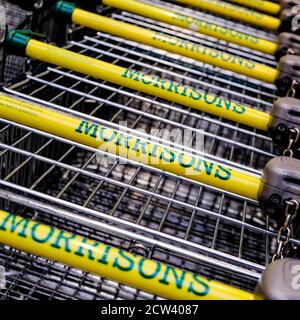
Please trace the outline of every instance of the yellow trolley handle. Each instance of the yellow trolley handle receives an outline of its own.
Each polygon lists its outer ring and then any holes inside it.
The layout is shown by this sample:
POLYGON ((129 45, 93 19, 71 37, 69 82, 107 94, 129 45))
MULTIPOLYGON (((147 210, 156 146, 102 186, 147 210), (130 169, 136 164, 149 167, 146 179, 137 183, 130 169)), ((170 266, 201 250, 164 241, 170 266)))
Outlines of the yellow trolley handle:
POLYGON ((128 11, 133 13, 139 15, 173 25, 191 30, 229 42, 268 54, 274 55, 278 48, 278 44, 273 42, 232 29, 226 28, 219 25, 197 19, 190 16, 184 15, 170 10, 166 10, 157 6, 151 5, 134 0, 102 0, 102 3, 115 8, 128 11))
POLYGON ((24 51, 28 57, 39 60, 78 72, 87 75, 129 88, 176 103, 234 121, 260 130, 267 131, 272 119, 270 114, 244 106, 240 103, 232 101, 222 97, 204 92, 197 89, 181 85, 175 82, 169 81, 128 68, 128 69, 105 62, 80 54, 35 40, 31 39, 31 37, 15 31, 11 31, 7 37, 6 42, 8 47, 13 47, 17 50, 24 51))
POLYGON ((97 275, 168 299, 189 300, 253 300, 253 294, 241 290, 215 281, 210 281, 195 273, 187 272, 177 268, 127 252, 81 236, 39 223, 35 221, 11 214, 0 210, 0 243, 7 245, 14 248, 83 270, 97 275))
POLYGON ((281 19, 264 14, 242 7, 218 0, 173 0, 179 3, 188 5, 220 15, 235 19, 264 28, 274 30, 278 30, 281 23, 281 19))
POLYGON ((59 16, 63 16, 74 23, 91 28, 98 31, 102 31, 108 33, 140 43, 146 44, 154 47, 178 54, 215 66, 270 83, 274 83, 279 74, 278 70, 252 61, 238 56, 206 47, 158 32, 153 31, 115 20, 111 18, 105 17, 76 8, 74 4, 68 3, 63 1, 59 1, 56 6, 56 12, 59 16))
POLYGON ((267 13, 271 15, 278 15, 280 12, 281 8, 280 4, 269 1, 263 0, 250 0, 252 1, 246 0, 230 0, 231 2, 257 10, 267 13))
POLYGON ((0 93, 0 117, 36 129, 91 147, 156 168, 196 181, 245 197, 257 200, 262 184, 260 178, 243 172, 237 171, 217 163, 208 161, 200 157, 149 141, 137 138, 113 129, 108 128, 86 120, 70 116, 64 113, 56 111, 52 109, 40 106, 0 93))

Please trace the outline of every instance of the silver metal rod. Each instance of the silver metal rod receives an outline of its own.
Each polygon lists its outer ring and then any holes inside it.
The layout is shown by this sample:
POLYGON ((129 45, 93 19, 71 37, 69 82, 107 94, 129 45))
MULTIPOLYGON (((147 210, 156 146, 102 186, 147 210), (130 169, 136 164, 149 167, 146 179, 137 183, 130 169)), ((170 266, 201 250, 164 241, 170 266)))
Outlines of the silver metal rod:
POLYGON ((168 24, 151 19, 140 16, 124 11, 120 14, 116 13, 112 13, 112 17, 130 23, 140 26, 148 28, 152 30, 162 32, 170 35, 174 35, 174 33, 179 37, 192 42, 210 46, 216 49, 245 57, 249 57, 250 54, 253 60, 270 66, 277 66, 274 56, 266 54, 256 50, 254 50, 228 42, 223 41, 191 30, 168 24))
MULTIPOLYGON (((212 190, 216 192, 223 193, 240 200, 246 200, 250 203, 257 204, 255 200, 245 197, 207 185, 197 181, 189 179, 185 177, 170 173, 151 166, 116 155, 111 154, 107 152, 78 143, 57 136, 29 127, 22 125, 3 119, 1 119, 1 122, 7 123, 23 129, 28 130, 43 136, 54 139, 58 141, 90 151, 96 154, 106 155, 106 156, 114 159, 118 159, 124 161, 128 164, 133 164, 133 165, 142 167, 150 171, 157 172, 161 174, 162 172, 166 176, 179 179, 197 185, 205 187, 208 190, 212 190)), ((125 187, 128 186, 121 182, 110 179, 109 182, 125 187)), ((196 208, 193 206, 191 207, 187 204, 181 201, 173 200, 178 204, 192 208, 196 208)), ((140 191, 148 195, 152 195, 149 193, 145 190, 136 188, 135 191, 140 191)), ((167 200, 167 197, 160 198, 167 200)), ((158 197, 162 197, 159 194, 158 197)))
POLYGON ((268 32, 259 29, 252 26, 246 25, 240 22, 233 22, 228 19, 218 17, 208 12, 201 12, 201 10, 196 8, 191 9, 185 6, 181 6, 169 3, 170 2, 166 3, 162 1, 154 0, 149 1, 147 0, 140 0, 143 2, 161 7, 167 10, 170 10, 170 8, 174 11, 180 14, 184 13, 196 18, 213 23, 220 23, 224 26, 228 28, 229 27, 234 29, 241 30, 246 33, 255 36, 259 36, 271 41, 276 41, 276 36, 269 31, 268 32))
MULTIPOLYGON (((91 85, 109 90, 116 93, 120 94, 155 105, 159 107, 166 108, 176 112, 180 113, 189 117, 193 117, 210 123, 242 133, 246 134, 250 136, 272 142, 272 140, 270 137, 257 133, 255 129, 252 131, 239 127, 238 124, 234 125, 229 124, 222 121, 211 118, 205 115, 202 115, 193 110, 194 109, 188 108, 187 110, 179 108, 173 105, 169 105, 169 104, 158 101, 153 98, 149 98, 133 93, 126 91, 92 80, 88 79, 88 77, 83 77, 74 75, 71 71, 68 72, 62 71, 58 68, 54 68, 48 67, 47 70, 57 73, 61 75, 66 75, 66 76, 91 85)), ((34 76, 27 75, 28 79, 42 79, 40 78, 46 74, 44 73, 34 76)), ((105 100, 109 103, 111 101, 105 100)), ((52 82, 56 82, 55 80, 52 82)))
MULTIPOLYGON (((58 88, 71 93, 94 100, 98 102, 103 103, 119 108, 136 113, 155 120, 161 120, 161 118, 157 116, 129 107, 103 99, 93 95, 83 93, 83 92, 55 84, 56 83, 52 82, 28 75, 28 78, 35 80, 35 81, 43 83, 53 87, 58 88)), ((202 134, 206 136, 212 137, 221 141, 230 143, 230 144, 241 147, 248 150, 261 154, 271 157, 274 157, 274 155, 260 149, 237 142, 205 131, 201 131, 201 135, 202 134)), ((177 126, 183 126, 179 124, 165 118, 163 121, 170 124, 177 126)), ((81 81, 85 82, 85 79, 81 78, 81 81)), ((99 87, 102 87, 102 85, 98 84, 99 87)))
MULTIPOLYGON (((103 50, 90 46, 84 44, 79 42, 71 41, 71 44, 85 49, 99 53, 103 55, 112 57, 128 62, 132 63, 151 70, 151 69, 159 72, 169 74, 176 78, 181 79, 179 78, 186 80, 190 82, 196 83, 225 93, 233 95, 236 97, 240 97, 241 99, 245 98, 264 105, 271 107, 273 106, 273 104, 260 99, 256 99, 246 95, 227 89, 216 86, 209 83, 185 76, 182 74, 180 74, 148 64, 126 57, 126 55, 121 55, 111 53, 106 50, 103 50)), ((254 82, 254 80, 245 76, 232 73, 233 72, 223 70, 218 68, 214 68, 216 72, 227 74, 231 76, 235 75, 240 78, 240 77, 244 77, 248 82, 254 82)), ((85 36, 84 39, 101 45, 105 45, 110 48, 114 48, 115 46, 87 36, 85 36)), ((133 53, 135 52, 128 49, 118 48, 126 53, 133 53)), ((264 85, 264 82, 259 82, 259 83, 264 85)), ((141 56, 141 54, 137 54, 135 55, 141 56)), ((205 68, 205 65, 202 66, 205 68)))
MULTIPOLYGON (((140 232, 147 234, 147 236, 128 231, 120 227, 111 226, 111 224, 105 223, 79 215, 63 209, 57 206, 51 205, 10 192, 6 190, 0 189, 0 197, 27 207, 35 209, 57 217, 63 218, 103 232, 113 233, 118 236, 122 235, 123 237, 133 239, 149 245, 162 248, 168 251, 176 253, 214 266, 221 267, 227 270, 239 273, 257 279, 260 277, 260 272, 264 270, 264 266, 239 258, 199 245, 165 234, 161 233, 145 228, 137 228, 137 224, 130 227, 136 229, 141 229, 140 232), (237 262, 246 267, 256 270, 256 272, 251 270, 236 266, 227 262, 218 260, 195 252, 195 250, 202 252, 234 262, 237 262), (182 248, 183 245, 191 248, 194 247, 193 250, 189 250, 182 248), (160 238, 165 241, 171 242, 172 244, 155 239, 156 238, 160 238)), ((109 221, 111 217, 101 213, 109 221)), ((124 220, 116 222, 124 224, 124 220)), ((96 215, 101 215, 98 211, 96 215)))
MULTIPOLYGON (((145 133, 138 130, 127 127, 108 121, 92 116, 64 107, 51 103, 45 101, 34 97, 25 95, 13 90, 6 89, 5 91, 11 94, 17 95, 21 98, 30 100, 37 103, 41 104, 66 113, 77 117, 86 119, 117 130, 123 133, 128 134, 130 133, 133 137, 138 138, 143 138, 157 143, 161 145, 169 145, 173 148, 178 151, 185 151, 191 154, 195 154, 204 158, 219 162, 221 164, 226 164, 234 168, 238 168, 246 172, 250 172, 258 176, 261 174, 261 170, 256 170, 253 168, 236 163, 232 161, 209 154, 203 151, 199 151, 194 148, 187 147, 182 144, 177 144, 156 136, 145 133)), ((204 132, 187 126, 179 126, 182 128, 189 130, 198 132, 200 134, 204 132)))
MULTIPOLYGON (((144 56, 148 60, 153 60, 160 63, 170 67, 171 68, 175 68, 182 71, 184 73, 195 74, 196 78, 199 77, 204 77, 212 81, 212 82, 217 81, 226 84, 233 88, 231 91, 240 93, 238 92, 241 90, 247 91, 255 93, 260 96, 273 100, 278 98, 275 94, 250 87, 240 81, 238 83, 235 81, 230 79, 227 74, 225 70, 223 70, 223 78, 221 73, 211 73, 212 69, 208 64, 206 68, 208 72, 203 72, 203 63, 197 61, 189 58, 178 55, 162 50, 142 44, 135 43, 135 42, 114 36, 107 34, 98 32, 98 38, 103 38, 115 41, 115 42, 136 48, 136 55, 144 56), (143 55, 139 53, 141 49, 148 53, 143 55), (161 57, 154 57, 149 53, 155 53, 161 57), (169 61, 176 61, 176 63, 169 61), (188 64, 191 67, 187 67, 188 64)), ((277 91, 276 87, 272 84, 264 83, 265 88, 271 91, 277 91)), ((257 80, 253 79, 251 80, 256 83, 257 87, 257 80)), ((265 103, 267 102, 263 99, 258 99, 265 103)), ((83 43, 86 41, 81 41, 79 42, 83 43)), ((239 74, 239 78, 243 77, 239 74)), ((109 43, 108 46, 112 43, 109 43)))

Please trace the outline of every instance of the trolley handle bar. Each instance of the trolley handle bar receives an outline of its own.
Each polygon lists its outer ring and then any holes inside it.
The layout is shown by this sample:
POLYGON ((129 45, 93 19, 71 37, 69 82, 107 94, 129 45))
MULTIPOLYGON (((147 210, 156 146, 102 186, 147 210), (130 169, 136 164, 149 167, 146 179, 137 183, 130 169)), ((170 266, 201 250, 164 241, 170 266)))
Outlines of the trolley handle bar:
POLYGON ((187 272, 163 263, 148 259, 126 251, 109 246, 104 244, 54 227, 41 224, 35 221, 11 214, 0 210, 0 243, 29 253, 47 258, 112 280, 168 299, 189 300, 201 300, 199 299, 209 300, 213 299, 220 300, 253 300, 253 294, 215 281, 210 281, 195 273, 187 272))
POLYGON ((0 117, 39 130, 45 131, 51 134, 107 152, 148 165, 189 179, 249 198, 258 200, 264 212, 281 221, 283 217, 284 208, 287 202, 292 199, 300 203, 300 161, 289 157, 281 157, 272 159, 265 167, 262 177, 258 177, 226 167, 191 154, 173 149, 169 147, 134 137, 87 120, 71 116, 66 113, 59 112, 50 108, 34 104, 23 99, 13 97, 0 92, 0 117))

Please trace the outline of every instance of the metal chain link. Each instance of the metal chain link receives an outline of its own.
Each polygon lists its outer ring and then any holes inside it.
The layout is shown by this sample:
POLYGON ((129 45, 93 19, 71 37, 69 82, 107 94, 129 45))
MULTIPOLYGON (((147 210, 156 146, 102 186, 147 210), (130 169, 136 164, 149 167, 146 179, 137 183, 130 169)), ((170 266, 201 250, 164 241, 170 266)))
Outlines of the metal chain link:
POLYGON ((288 48, 287 52, 285 53, 288 55, 295 55, 295 51, 291 48, 288 48))
MULTIPOLYGON (((36 9, 40 9, 42 8, 44 4, 44 0, 37 0, 34 4, 34 8, 36 9)), ((287 52, 290 50, 294 50, 292 49, 290 49, 290 47, 287 52)), ((290 54, 294 54, 292 53, 287 53, 290 54)))
POLYGON ((299 83, 295 80, 293 80, 291 84, 291 86, 287 93, 287 96, 293 98, 295 97, 296 93, 296 87, 298 84, 299 83))
POLYGON ((298 128, 294 128, 290 130, 289 142, 288 146, 284 151, 282 156, 293 157, 293 149, 295 145, 298 141, 299 139, 300 133, 298 128))
POLYGON ((273 262, 278 259, 282 259, 283 257, 283 252, 287 245, 290 239, 292 222, 296 216, 298 212, 299 207, 299 203, 295 200, 290 200, 286 202, 285 215, 285 220, 283 225, 279 230, 276 241, 277 243, 277 248, 275 253, 272 258, 272 262, 273 262))

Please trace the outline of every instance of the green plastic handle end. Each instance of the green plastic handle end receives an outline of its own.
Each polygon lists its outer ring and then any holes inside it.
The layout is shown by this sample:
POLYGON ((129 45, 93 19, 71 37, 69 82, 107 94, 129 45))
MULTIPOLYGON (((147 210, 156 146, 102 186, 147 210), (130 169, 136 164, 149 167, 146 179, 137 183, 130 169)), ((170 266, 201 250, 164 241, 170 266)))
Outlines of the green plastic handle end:
POLYGON ((24 56, 26 55, 26 48, 29 41, 32 37, 32 31, 28 30, 10 30, 6 33, 5 42, 5 46, 8 52, 12 54, 24 56))
POLYGON ((76 5, 76 4, 64 1, 58 1, 55 6, 54 9, 54 13, 55 17, 67 22, 72 22, 72 17, 73 13, 77 6, 76 5))

